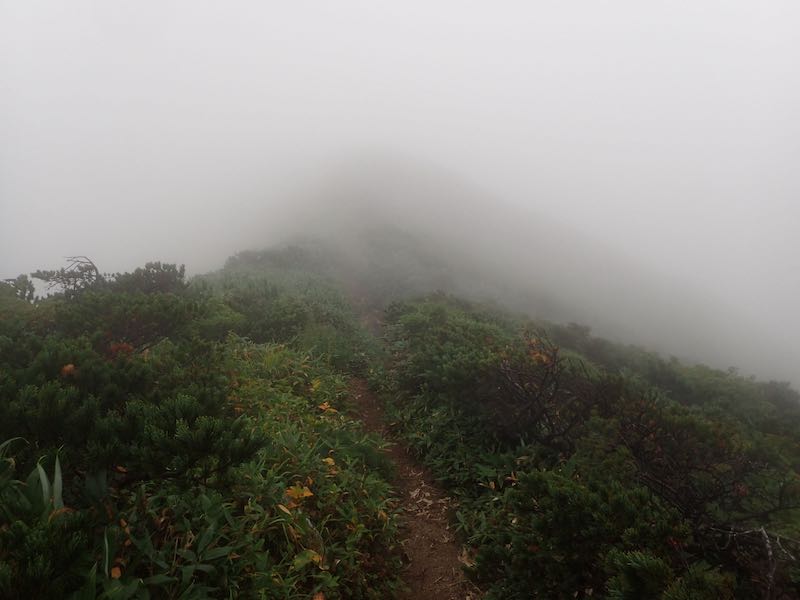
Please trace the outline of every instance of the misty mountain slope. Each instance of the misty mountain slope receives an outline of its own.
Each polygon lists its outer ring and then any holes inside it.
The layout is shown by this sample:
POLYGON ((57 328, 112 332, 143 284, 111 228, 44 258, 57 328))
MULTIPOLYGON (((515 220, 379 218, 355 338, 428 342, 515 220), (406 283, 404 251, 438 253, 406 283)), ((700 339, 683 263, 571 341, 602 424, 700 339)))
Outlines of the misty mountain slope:
POLYGON ((384 303, 383 357, 371 363, 371 384, 381 392, 395 429, 460 501, 456 524, 465 542, 464 562, 491 598, 564 597, 705 598, 795 597, 800 578, 792 550, 769 554, 780 540, 796 545, 800 531, 800 455, 797 451, 800 426, 800 395, 786 385, 761 382, 701 365, 694 366, 590 335, 587 327, 537 322, 491 305, 477 305, 441 291, 415 298, 429 285, 456 286, 458 271, 446 269, 447 277, 440 277, 442 262, 432 259, 430 246, 410 235, 381 228, 375 235, 350 236, 346 250, 332 243, 323 253, 298 245, 255 253, 230 262, 228 267, 254 275, 261 266, 268 274, 277 263, 291 269, 323 271, 343 293, 373 293, 371 299, 354 298, 356 311, 384 303), (314 268, 315 256, 321 256, 325 269, 314 268))
MULTIPOLYGON (((287 223, 302 224, 303 238, 323 240, 356 263, 383 261, 375 269, 406 271, 416 263, 430 261, 428 289, 441 280, 443 288, 486 301, 495 301, 540 319, 588 324, 602 336, 724 368, 735 366, 766 377, 797 382, 797 350, 785 332, 793 332, 797 323, 785 323, 779 337, 765 312, 747 313, 736 308, 738 298, 726 298, 713 283, 717 274, 710 273, 706 287, 688 282, 698 279, 679 276, 625 251, 624 237, 615 244, 599 230, 594 238, 548 216, 556 207, 548 207, 546 196, 519 205, 503 199, 446 171, 404 159, 377 159, 345 163, 341 168, 320 174, 294 199, 295 211, 287 223), (404 252, 409 264, 399 263, 404 252), (389 246, 397 248, 397 256, 392 256, 389 246)), ((294 240, 296 227, 288 227, 283 242, 294 240)), ((625 236, 626 225, 622 222, 616 235, 625 236)), ((670 247, 659 250, 668 258, 670 247)), ((699 261, 695 268, 701 273, 704 267, 699 261)))
POLYGON ((0 3, 0 600, 405 600, 589 600, 800 600, 800 45, 798 0, 551 2, 279 2, 38 0, 0 3))
POLYGON ((535 316, 539 311, 532 307, 546 306, 548 299, 516 291, 511 282, 494 285, 468 285, 469 277, 476 276, 473 265, 447 261, 447 255, 438 245, 395 228, 385 227, 351 232, 344 243, 337 239, 296 239, 294 243, 261 251, 242 252, 229 259, 221 273, 243 274, 280 281, 291 273, 299 291, 309 284, 304 280, 311 275, 314 281, 325 281, 332 294, 342 294, 349 298, 355 310, 368 313, 382 312, 398 301, 452 295, 476 302, 501 322, 544 331, 561 347, 577 353, 584 360, 614 373, 629 373, 670 394, 683 403, 696 405, 712 400, 741 415, 760 412, 765 403, 778 405, 792 414, 799 410, 796 393, 789 384, 776 382, 764 383, 739 374, 735 369, 719 370, 704 364, 664 356, 645 347, 603 338, 586 325, 575 323, 564 324, 535 316), (719 387, 704 388, 701 382, 718 381, 719 387))
POLYGON ((128 274, 86 279, 45 299, 28 298, 24 277, 0 288, 0 598, 310 598, 384 598, 398 591, 402 557, 399 550, 398 515, 388 482, 390 467, 381 452, 382 442, 342 414, 348 400, 347 379, 365 369, 368 336, 361 331, 347 302, 311 272, 273 271, 270 279, 240 275, 187 283, 183 269, 157 263, 128 274))
POLYGON ((796 597, 800 579, 800 396, 791 388, 674 360, 592 336, 586 326, 546 323, 445 292, 465 270, 450 268, 439 246, 403 232, 381 228, 339 240, 307 238, 292 245, 236 254, 223 269, 185 281, 183 268, 155 263, 127 274, 99 277, 87 271, 54 296, 32 299, 25 276, 0 287, 0 451, 7 459, 0 474, 0 587, 3 597, 62 597, 78 591, 88 598, 128 591, 144 597, 283 597, 390 598, 400 589, 400 521, 381 444, 340 411, 348 405, 347 381, 360 376, 382 398, 390 427, 458 502, 450 525, 463 546, 458 559, 488 598, 681 598, 796 597), (365 312, 380 314, 374 334, 361 324, 365 312), (36 561, 52 574, 44 580, 27 567, 36 561))
POLYGON ((501 313, 438 294, 418 301, 396 303, 387 310, 385 336, 390 360, 374 377, 398 430, 460 502, 456 525, 466 540, 467 562, 490 598, 651 598, 655 599, 796 598, 800 592, 800 571, 793 551, 772 553, 781 538, 800 548, 800 445, 800 395, 786 386, 763 384, 704 367, 688 367, 587 336, 585 329, 573 326, 551 332, 565 347, 559 348, 540 332, 501 313))

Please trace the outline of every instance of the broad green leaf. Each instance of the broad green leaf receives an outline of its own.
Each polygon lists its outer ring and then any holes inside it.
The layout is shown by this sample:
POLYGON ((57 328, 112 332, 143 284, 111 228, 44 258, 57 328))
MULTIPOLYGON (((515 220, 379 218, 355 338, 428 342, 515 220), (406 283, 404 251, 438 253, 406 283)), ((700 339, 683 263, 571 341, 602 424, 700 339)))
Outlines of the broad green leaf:
POLYGON ((158 574, 145 579, 144 580, 144 584, 147 585, 159 586, 163 585, 177 582, 179 580, 175 577, 164 574, 158 574))
POLYGON ((97 563, 94 563, 86 578, 86 582, 81 589, 72 594, 71 600, 95 600, 97 596, 97 563))
POLYGON ((311 563, 319 563, 321 560, 321 556, 316 552, 312 550, 305 550, 297 555, 296 555, 293 561, 293 567, 297 570, 299 570, 311 563))
POLYGON ((197 551, 200 556, 205 549, 211 542, 216 531, 216 524, 213 523, 207 527, 200 536, 198 540, 197 547, 197 551))
POLYGON ((209 561, 214 560, 221 557, 226 556, 232 552, 233 548, 232 546, 227 546, 223 547, 219 547, 211 549, 203 555, 203 559, 209 561))

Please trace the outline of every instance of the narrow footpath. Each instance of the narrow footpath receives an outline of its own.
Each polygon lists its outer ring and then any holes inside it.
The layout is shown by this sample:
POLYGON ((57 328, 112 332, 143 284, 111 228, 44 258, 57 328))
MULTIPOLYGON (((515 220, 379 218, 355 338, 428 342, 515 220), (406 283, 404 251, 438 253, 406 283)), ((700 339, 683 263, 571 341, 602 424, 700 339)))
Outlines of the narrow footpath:
MULTIPOLYGON (((402 579, 410 589, 398 597, 402 600, 477 600, 481 597, 479 591, 466 577, 461 569, 460 554, 461 548, 449 526, 447 514, 453 503, 435 482, 430 472, 415 461, 402 444, 394 443, 386 452, 395 466, 397 474, 393 483, 399 497, 402 514, 401 528, 405 558, 408 564, 402 579)), ((366 429, 390 439, 387 429, 381 404, 362 379, 354 378, 350 382, 351 397, 354 407, 354 414, 363 421, 366 429)))

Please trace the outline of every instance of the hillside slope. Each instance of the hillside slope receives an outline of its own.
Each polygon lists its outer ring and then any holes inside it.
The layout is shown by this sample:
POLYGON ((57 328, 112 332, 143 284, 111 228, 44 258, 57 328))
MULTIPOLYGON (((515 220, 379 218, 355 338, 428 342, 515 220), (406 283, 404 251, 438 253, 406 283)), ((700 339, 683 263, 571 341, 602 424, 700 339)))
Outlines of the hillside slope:
POLYGON ((55 296, 33 300, 23 279, 0 286, 0 584, 3 597, 146 598, 384 598, 402 593, 404 519, 428 517, 400 508, 392 463, 384 442, 351 416, 353 376, 367 381, 382 402, 385 424, 370 423, 408 448, 452 498, 449 525, 456 533, 447 550, 488 598, 795 598, 800 579, 800 396, 786 384, 766 383, 596 338, 587 327, 539 321, 432 289, 458 290, 446 261, 400 234, 377 232, 368 252, 343 251, 322 240, 236 255, 219 271, 186 282, 182 268, 154 263, 132 273, 101 276, 89 271, 38 274, 67 284, 55 296))

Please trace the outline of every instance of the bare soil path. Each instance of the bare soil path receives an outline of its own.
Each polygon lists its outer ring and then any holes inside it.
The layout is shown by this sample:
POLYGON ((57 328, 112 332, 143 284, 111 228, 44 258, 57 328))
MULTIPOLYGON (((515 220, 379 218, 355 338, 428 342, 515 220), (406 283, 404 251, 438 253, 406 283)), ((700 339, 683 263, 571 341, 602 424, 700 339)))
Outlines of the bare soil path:
MULTIPOLYGON (((407 566, 403 578, 409 590, 399 596, 403 600, 479 600, 480 594, 476 587, 468 581, 461 568, 460 555, 461 548, 449 526, 447 515, 453 501, 438 487, 429 471, 417 463, 402 444, 393 444, 386 452, 396 467, 397 475, 393 483, 400 499, 400 506, 403 514, 402 521, 403 545, 407 566)), ((350 385, 354 414, 363 421, 367 430, 389 437, 381 404, 362 379, 353 378, 350 385)))

